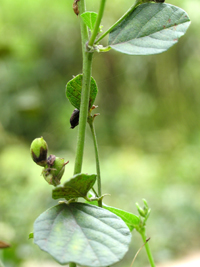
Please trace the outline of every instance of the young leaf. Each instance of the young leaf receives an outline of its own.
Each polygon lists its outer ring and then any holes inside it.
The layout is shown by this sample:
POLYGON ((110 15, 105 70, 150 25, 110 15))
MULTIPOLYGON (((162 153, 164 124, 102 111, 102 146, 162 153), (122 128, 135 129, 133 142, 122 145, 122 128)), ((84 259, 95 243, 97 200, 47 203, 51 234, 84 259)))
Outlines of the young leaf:
POLYGON ((126 224, 130 230, 131 231, 140 224, 140 220, 139 217, 133 214, 120 209, 119 209, 105 205, 103 205, 103 208, 108 210, 115 214, 123 220, 126 224))
POLYGON ((30 239, 34 238, 34 234, 31 232, 29 235, 29 239, 30 239))
POLYGON ((93 12, 88 12, 90 11, 86 12, 85 12, 81 14, 81 16, 84 22, 89 28, 91 30, 93 30, 96 22, 97 17, 97 13, 93 12))
POLYGON ((118 51, 126 54, 135 55, 144 55, 155 54, 163 52, 170 48, 173 45, 178 42, 178 40, 186 31, 190 24, 190 20, 186 12, 180 8, 169 4, 159 3, 146 3, 140 5, 131 13, 119 24, 112 30, 109 36, 109 44, 111 48, 118 51))
MULTIPOLYGON (((66 90, 66 95, 72 105, 79 110, 80 110, 81 95, 82 85, 82 78, 83 76, 84 75, 80 74, 76 76, 71 80, 67 83, 66 90)), ((88 108, 90 109, 94 103, 98 90, 97 85, 93 77, 91 77, 90 88, 90 93, 89 106, 88 108)))
POLYGON ((82 203, 75 202, 68 205, 64 203, 53 207, 46 211, 37 218, 34 224, 34 243, 38 245, 43 250, 47 252, 54 257, 54 259, 63 265, 73 261, 76 264, 90 267, 109 266, 121 260, 124 256, 128 249, 129 244, 131 240, 131 234, 125 223, 116 215, 104 209, 95 206, 82 203))
POLYGON ((59 186, 56 187, 52 192, 52 198, 55 199, 64 198, 68 200, 81 197, 86 197, 88 192, 93 186, 96 180, 97 175, 93 174, 93 175, 80 174, 76 174, 68 181, 63 185, 59 186))

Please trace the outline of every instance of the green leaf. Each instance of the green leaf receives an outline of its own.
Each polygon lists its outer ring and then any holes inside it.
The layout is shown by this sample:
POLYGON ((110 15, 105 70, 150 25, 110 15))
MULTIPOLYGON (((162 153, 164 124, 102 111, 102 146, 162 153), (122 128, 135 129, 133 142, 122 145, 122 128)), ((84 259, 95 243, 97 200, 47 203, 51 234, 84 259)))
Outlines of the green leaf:
POLYGON ((77 264, 91 267, 108 266, 120 261, 124 256, 128 249, 129 244, 131 240, 131 234, 125 223, 116 215, 104 209, 95 206, 82 203, 75 202, 68 205, 64 203, 53 207, 41 214, 36 220, 34 224, 34 243, 38 245, 43 250, 47 252, 53 256, 55 260, 62 264, 68 264, 69 262, 73 262, 77 264))
MULTIPOLYGON (((114 207, 108 206, 103 203, 103 208, 110 211, 115 214, 119 217, 125 222, 131 232, 134 228, 138 228, 138 227, 140 224, 140 218, 136 215, 125 211, 114 207)), ((98 206, 98 201, 92 201, 90 202, 86 201, 86 203, 90 203, 92 205, 98 206)), ((89 197, 94 197, 93 193, 89 193, 89 197)))
POLYGON ((68 200, 76 198, 83 197, 83 198, 87 196, 88 191, 92 188, 95 183, 97 175, 95 174, 90 175, 82 174, 76 174, 68 181, 63 185, 59 186, 56 187, 52 192, 52 198, 55 199, 64 198, 68 200))
POLYGON ((81 16, 84 22, 89 28, 91 30, 93 30, 96 22, 97 17, 97 13, 93 12, 88 12, 90 11, 86 12, 85 12, 81 14, 81 16))
POLYGON ((105 205, 103 205, 103 208, 108 210, 115 214, 123 220, 126 224, 130 230, 131 231, 135 228, 139 226, 140 222, 140 218, 137 216, 133 214, 120 209, 119 209, 105 205))
POLYGON ((31 232, 29 235, 29 239, 30 239, 34 238, 34 234, 31 232))
MULTIPOLYGON (((80 74, 76 76, 71 80, 67 83, 66 90, 66 95, 72 105, 76 108, 80 110, 81 97, 82 83, 82 79, 83 75, 81 74, 80 74)), ((89 109, 91 108, 94 103, 98 90, 97 85, 93 77, 91 77, 90 90, 89 109)))
POLYGON ((161 53, 168 49, 177 42, 180 37, 185 34, 186 31, 190 24, 190 20, 186 12, 180 8, 169 4, 159 3, 146 3, 140 5, 131 13, 119 24, 112 30, 109 36, 109 44, 113 49, 126 54, 135 55, 145 55, 161 53))

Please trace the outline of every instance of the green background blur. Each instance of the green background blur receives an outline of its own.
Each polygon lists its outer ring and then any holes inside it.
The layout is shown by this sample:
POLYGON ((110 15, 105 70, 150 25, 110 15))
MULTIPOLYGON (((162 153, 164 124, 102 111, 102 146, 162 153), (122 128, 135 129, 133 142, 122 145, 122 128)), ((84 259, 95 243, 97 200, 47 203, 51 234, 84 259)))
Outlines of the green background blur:
MULTIPOLYGON (((185 9, 192 21, 190 28, 175 46, 165 53, 151 56, 129 56, 112 51, 94 55, 93 76, 98 83, 99 91, 95 104, 99 106, 97 110, 100 114, 95 120, 96 129, 99 146, 102 172, 103 192, 112 195, 105 199, 106 204, 122 208, 130 212, 136 213, 135 201, 142 205, 142 198, 147 199, 152 210, 148 223, 147 235, 151 237, 150 245, 156 262, 164 262, 200 250, 200 119, 200 12, 200 0, 171 0, 170 3, 185 9)), ((49 255, 42 251, 27 237, 33 229, 33 223, 40 213, 58 202, 51 199, 52 187, 48 185, 40 174, 42 169, 31 161, 29 150, 29 145, 34 138, 41 136, 48 142, 49 152, 69 160, 63 180, 72 177, 78 127, 70 130, 69 119, 73 109, 65 96, 65 85, 75 75, 81 73, 82 66, 79 21, 72 9, 73 0, 25 0, 1 0, 0 5, 0 239, 11 244, 11 248, 0 251, 0 257, 6 267, 59 266, 49 255)), ((103 25, 105 30, 121 16, 132 4, 133 0, 115 0, 107 2, 103 25)), ((94 154, 90 133, 87 128, 83 172, 95 173, 94 154)), ((137 233, 133 231, 133 239, 130 250, 123 261, 116 266, 129 266, 136 252, 143 243, 137 233)), ((146 253, 143 249, 134 264, 135 267, 148 265, 146 253)), ((98 11, 99 1, 87 0, 88 10, 98 11)))

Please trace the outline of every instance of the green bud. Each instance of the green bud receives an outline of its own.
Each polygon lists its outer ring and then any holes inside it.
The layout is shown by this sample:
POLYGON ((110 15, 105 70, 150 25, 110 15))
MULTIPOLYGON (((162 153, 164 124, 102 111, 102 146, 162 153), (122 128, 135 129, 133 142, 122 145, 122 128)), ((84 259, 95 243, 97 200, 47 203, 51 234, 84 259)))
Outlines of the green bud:
POLYGON ((68 162, 64 162, 64 158, 55 157, 54 155, 50 155, 47 160, 47 164, 44 169, 43 168, 42 174, 45 180, 50 184, 56 186, 60 184, 60 181, 63 175, 65 170, 65 166, 69 161, 68 162))
POLYGON ((31 155, 34 162, 39 165, 45 167, 47 163, 47 155, 48 147, 46 141, 42 138, 44 137, 39 137, 41 138, 37 138, 32 141, 30 151, 31 151, 31 155))
POLYGON ((140 207, 138 203, 135 203, 136 206, 139 214, 143 217, 147 216, 146 215, 145 209, 144 211, 141 207, 140 207))

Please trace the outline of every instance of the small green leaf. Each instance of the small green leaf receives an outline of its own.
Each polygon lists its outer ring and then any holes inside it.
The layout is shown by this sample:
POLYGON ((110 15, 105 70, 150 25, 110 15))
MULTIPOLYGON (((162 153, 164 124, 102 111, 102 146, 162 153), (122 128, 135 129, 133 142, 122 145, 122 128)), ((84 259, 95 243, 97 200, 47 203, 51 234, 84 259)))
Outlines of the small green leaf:
POLYGON ((112 212, 122 219, 126 224, 129 227, 130 231, 131 231, 140 224, 140 220, 139 217, 133 214, 120 209, 119 209, 105 205, 103 205, 103 208, 108 210, 112 212))
MULTIPOLYGON (((72 105, 79 110, 80 110, 81 97, 82 83, 82 79, 83 75, 81 74, 79 74, 67 83, 66 90, 66 95, 72 105)), ((97 85, 93 77, 91 77, 90 90, 89 109, 91 108, 94 103, 98 90, 97 85)))
POLYGON ((56 187, 52 192, 52 198, 55 199, 64 198, 68 200, 76 198, 83 197, 83 198, 87 196, 88 191, 92 188, 95 183, 97 175, 93 174, 92 175, 82 174, 76 174, 68 181, 63 185, 59 186, 56 187))
POLYGON ((97 17, 97 13, 93 12, 88 12, 90 11, 86 12, 85 12, 81 14, 81 16, 84 22, 89 28, 91 30, 93 30, 96 22, 97 17))
POLYGON ((75 202, 68 205, 64 203, 53 207, 41 214, 36 220, 34 224, 34 243, 38 245, 43 250, 47 252, 54 257, 54 259, 63 265, 72 262, 82 266, 95 267, 102 267, 111 265, 121 260, 124 256, 128 249, 129 244, 131 240, 131 234, 125 223, 119 217, 107 210, 95 206, 82 203, 75 202))
POLYGON ((32 231, 29 235, 29 239, 35 238, 34 237, 34 235, 32 231))
POLYGON ((135 55, 145 55, 161 53, 165 51, 175 44, 181 36, 185 34, 186 31, 190 24, 190 20, 186 12, 180 8, 169 4, 159 3, 146 3, 140 5, 131 13, 119 24, 112 30, 109 36, 109 44, 111 48, 118 51, 126 54, 135 55))

